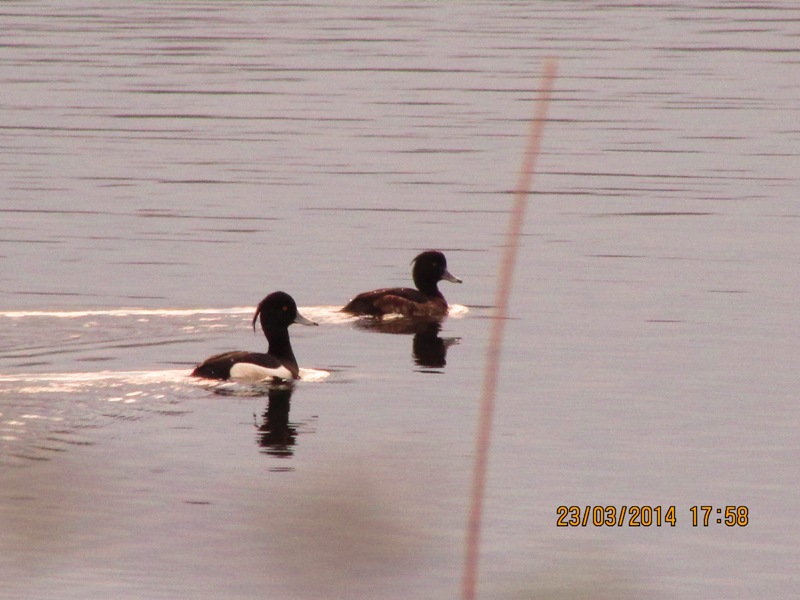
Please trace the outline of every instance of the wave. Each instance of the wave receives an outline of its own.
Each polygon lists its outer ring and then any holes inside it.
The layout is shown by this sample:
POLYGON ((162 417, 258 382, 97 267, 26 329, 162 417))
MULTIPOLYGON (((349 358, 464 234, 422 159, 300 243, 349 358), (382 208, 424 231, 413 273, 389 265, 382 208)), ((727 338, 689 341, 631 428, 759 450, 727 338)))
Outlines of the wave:
MULTIPOLYGON (((44 391, 73 391, 77 389, 95 385, 116 384, 142 385, 161 384, 187 384, 202 387, 217 386, 220 382, 190 377, 190 369, 172 369, 156 371, 106 371, 63 373, 42 373, 0 374, 0 384, 22 384, 26 387, 11 386, 18 392, 36 393, 44 391)), ((308 368, 300 368, 301 381, 310 382, 322 382, 330 375, 330 371, 308 368)))
POLYGON ((222 315, 253 314, 255 307, 234 307, 232 308, 202 308, 180 309, 161 309, 127 308, 100 310, 50 311, 0 311, 0 317, 16 319, 35 317, 70 318, 82 318, 92 316, 108 316, 117 317, 140 316, 181 316, 204 315, 222 315))
POLYGON ((81 372, 0 374, 0 393, 12 391, 16 393, 28 394, 51 393, 68 393, 95 387, 117 387, 121 385, 132 385, 136 386, 174 384, 186 383, 190 381, 188 369, 179 370, 145 371, 111 371, 81 372))
MULTIPOLYGON (((231 307, 229 308, 189 308, 185 309, 171 308, 158 309, 140 308, 94 309, 67 311, 28 311, 24 310, 10 311, 0 311, 0 318, 18 319, 47 317, 52 318, 73 319, 89 317, 139 317, 143 316, 164 317, 181 317, 199 315, 252 315, 256 307, 231 307)), ((307 307, 298 307, 299 312, 310 319, 324 323, 345 323, 353 321, 358 318, 341 311, 342 306, 328 305, 307 307)), ((469 311, 469 307, 453 303, 449 308, 448 316, 454 318, 463 318, 469 311)))

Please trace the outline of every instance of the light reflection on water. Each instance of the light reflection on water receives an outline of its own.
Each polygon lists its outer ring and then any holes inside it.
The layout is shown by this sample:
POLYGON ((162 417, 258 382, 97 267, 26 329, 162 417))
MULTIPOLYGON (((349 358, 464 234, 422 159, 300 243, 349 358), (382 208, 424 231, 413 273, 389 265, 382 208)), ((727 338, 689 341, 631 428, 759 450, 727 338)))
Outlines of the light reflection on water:
POLYGON ((456 587, 476 392, 505 219, 539 69, 546 56, 559 58, 559 74, 525 232, 506 345, 485 541, 487 590, 523 588, 547 598, 566 590, 621 596, 787 597, 797 589, 797 530, 785 520, 795 502, 798 251, 798 8, 790 2, 724 4, 688 0, 656 4, 518 3, 123 3, 77 7, 51 2, 3 4, 0 58, 0 398, 1 514, 12 518, 0 544, 0 567, 8 597, 130 596, 319 597, 325 587, 387 598, 452 596, 456 587), (286 289, 321 327, 291 334, 301 366, 331 373, 320 385, 299 381, 288 402, 244 393, 225 396, 184 377, 194 363, 219 350, 263 347, 263 337, 250 329, 251 304, 273 289, 286 289), (410 257, 431 246, 442 249, 465 284, 446 296, 470 311, 452 314, 432 338, 392 321, 382 330, 337 314, 335 308, 368 286, 407 285, 410 257), (749 504, 755 519, 746 530, 555 530, 555 505, 623 502, 749 504), (331 575, 347 552, 328 543, 315 551, 313 531, 340 531, 328 516, 339 513, 366 565, 358 581, 331 575), (377 547, 368 546, 352 510, 372 484, 377 513, 397 524, 377 547), (280 551, 285 538, 297 555, 315 557, 311 580, 280 551), (400 566, 382 569, 369 550, 400 566), (403 528, 427 542, 406 543, 403 528), (273 531, 282 517, 297 527, 273 531))
POLYGON ((0 464, 21 465, 29 461, 46 460, 74 445, 87 444, 85 430, 98 428, 116 421, 135 420, 147 415, 174 416, 184 414, 185 410, 178 408, 176 398, 181 396, 187 377, 186 371, 166 371, 117 372, 103 371, 72 373, 57 373, 0 375, 0 464))
POLYGON ((134 308, 128 309, 94 310, 52 311, 8 311, 0 312, 0 316, 13 319, 29 317, 81 318, 92 316, 127 317, 154 316, 189 316, 252 313, 253 309, 248 307, 246 308, 214 309, 142 309, 134 308))

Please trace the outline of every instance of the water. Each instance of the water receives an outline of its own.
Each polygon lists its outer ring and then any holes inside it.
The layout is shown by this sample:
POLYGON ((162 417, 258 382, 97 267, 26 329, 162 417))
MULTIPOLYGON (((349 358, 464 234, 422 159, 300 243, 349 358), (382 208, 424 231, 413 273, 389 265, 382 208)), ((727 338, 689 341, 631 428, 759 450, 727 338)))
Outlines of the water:
POLYGON ((555 56, 559 72, 525 228, 505 345, 490 468, 480 583, 481 597, 789 598, 797 588, 797 472, 798 272, 798 129, 800 9, 788 2, 726 4, 678 1, 651 4, 507 3, 4 3, 0 9, 0 224, 0 569, 7 598, 457 597, 483 356, 507 212, 543 60, 555 56), (185 377, 195 363, 216 351, 263 346, 248 324, 255 304, 275 288, 287 290, 321 327, 291 329, 300 366, 330 375, 278 391, 213 388, 185 377), (356 293, 379 286, 409 284, 411 257, 429 246, 442 249, 463 285, 442 284, 446 298, 462 308, 429 337, 365 330, 334 311, 356 293), (676 506, 676 527, 555 527, 560 506, 676 506), (748 506, 746 527, 691 526, 691 506, 748 506), (429 348, 447 348, 432 362, 429 348))

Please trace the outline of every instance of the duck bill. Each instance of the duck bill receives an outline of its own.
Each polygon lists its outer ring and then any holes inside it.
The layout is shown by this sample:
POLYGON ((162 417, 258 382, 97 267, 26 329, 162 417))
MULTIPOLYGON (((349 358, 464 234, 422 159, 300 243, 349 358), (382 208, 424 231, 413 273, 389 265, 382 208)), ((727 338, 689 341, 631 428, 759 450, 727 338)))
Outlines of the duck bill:
POLYGON ((457 277, 456 277, 448 271, 446 269, 442 276, 443 279, 454 283, 462 283, 462 280, 457 277))
POLYGON ((309 326, 316 326, 319 324, 310 320, 303 316, 298 312, 296 317, 293 323, 309 326))

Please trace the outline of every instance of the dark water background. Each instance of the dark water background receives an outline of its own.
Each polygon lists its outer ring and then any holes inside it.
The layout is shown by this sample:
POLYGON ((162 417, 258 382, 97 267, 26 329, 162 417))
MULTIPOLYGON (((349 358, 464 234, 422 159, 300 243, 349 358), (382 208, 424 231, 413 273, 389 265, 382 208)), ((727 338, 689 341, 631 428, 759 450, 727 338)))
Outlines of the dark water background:
POLYGON ((798 589, 798 416, 800 241, 800 10, 794 2, 675 2, 648 3, 552 2, 277 3, 239 2, 100 3, 4 2, 0 13, 0 598, 457 598, 481 371, 507 212, 544 59, 556 57, 559 73, 527 218, 503 359, 483 539, 481 597, 785 598, 798 589), (286 289, 321 327, 291 329, 300 366, 331 372, 327 378, 267 395, 218 394, 185 378, 192 364, 216 351, 263 346, 248 324, 255 303, 274 289, 286 289), (408 284, 411 257, 426 247, 442 248, 463 285, 442 284, 446 298, 464 308, 429 338, 364 331, 334 311, 355 293, 378 286, 408 284), (559 505, 676 506, 677 526, 556 528, 559 505), (748 506, 747 527, 691 527, 691 506, 748 506), (444 367, 419 351, 441 339, 451 341, 444 367))

